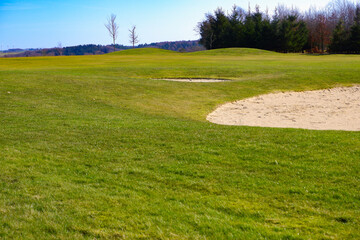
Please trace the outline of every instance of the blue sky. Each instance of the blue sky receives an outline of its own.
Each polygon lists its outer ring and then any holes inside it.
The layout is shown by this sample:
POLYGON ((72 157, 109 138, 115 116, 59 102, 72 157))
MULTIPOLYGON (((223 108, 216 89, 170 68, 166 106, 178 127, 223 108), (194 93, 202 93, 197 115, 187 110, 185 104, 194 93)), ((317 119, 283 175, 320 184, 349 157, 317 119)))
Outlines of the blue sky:
MULTIPOLYGON (((59 42, 64 46, 70 46, 82 44, 110 44, 111 40, 104 25, 108 16, 113 13, 117 15, 117 21, 120 26, 120 32, 117 43, 129 45, 128 30, 132 25, 136 25, 141 43, 182 40, 193 40, 199 38, 194 29, 198 22, 204 19, 205 13, 212 12, 219 6, 228 11, 235 4, 247 10, 249 1, 253 8, 257 3, 263 11, 267 6, 272 11, 278 3, 283 3, 289 6, 297 6, 302 11, 315 4, 313 0, 304 0, 300 1, 292 0, 283 1, 275 0, 252 0, 248 1, 230 0, 154 0, 148 1, 140 0, 62 0, 0 0, 0 50, 11 48, 44 48, 57 46, 59 42)), ((316 0, 316 7, 324 7, 330 0, 316 0)))

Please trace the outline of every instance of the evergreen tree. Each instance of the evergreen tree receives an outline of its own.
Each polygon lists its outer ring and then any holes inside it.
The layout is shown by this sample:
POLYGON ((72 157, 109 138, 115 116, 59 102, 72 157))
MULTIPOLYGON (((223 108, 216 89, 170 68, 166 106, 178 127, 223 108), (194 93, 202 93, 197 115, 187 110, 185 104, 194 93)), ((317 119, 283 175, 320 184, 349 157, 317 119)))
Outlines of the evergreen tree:
POLYGON ((262 23, 262 34, 261 32, 262 37, 260 43, 260 48, 268 50, 275 50, 276 48, 276 44, 275 46, 276 41, 276 37, 275 32, 271 23, 269 19, 264 19, 262 23))
POLYGON ((229 20, 222 9, 218 8, 215 12, 214 19, 215 20, 212 25, 212 29, 214 33, 215 37, 213 45, 214 48, 222 48, 229 47, 228 41, 227 40, 229 37, 229 33, 230 25, 229 20))
POLYGON ((356 9, 356 17, 355 17, 353 26, 351 27, 350 34, 350 44, 351 52, 356 53, 360 53, 360 7, 359 5, 356 9))
POLYGON ((334 53, 344 53, 348 51, 348 48, 349 34, 346 30, 345 28, 344 21, 341 19, 336 26, 333 32, 331 43, 329 47, 329 52, 334 53))
POLYGON ((285 19, 280 21, 279 24, 278 36, 280 43, 280 51, 285 52, 299 52, 303 50, 305 45, 306 45, 308 38, 308 30, 307 30, 305 22, 301 21, 302 20, 298 21, 298 17, 295 15, 290 15, 285 19))
POLYGON ((213 24, 215 20, 213 16, 209 14, 209 15, 206 16, 207 19, 199 24, 198 26, 199 32, 201 37, 199 42, 207 49, 213 49, 214 47, 214 42, 216 37, 214 32, 213 29, 213 24))
POLYGON ((244 46, 247 47, 254 48, 255 46, 256 33, 255 32, 255 23, 251 15, 247 15, 245 19, 244 28, 243 27, 244 41, 244 46))
POLYGON ((236 8, 238 7, 234 6, 231 14, 229 17, 229 22, 230 26, 229 31, 229 35, 227 40, 229 41, 229 47, 244 47, 243 38, 244 38, 243 31, 243 24, 242 20, 243 16, 243 11, 242 9, 238 9, 236 8))
POLYGON ((280 51, 281 47, 281 41, 279 32, 280 20, 279 15, 278 17, 277 9, 275 9, 275 15, 274 15, 270 25, 271 29, 272 36, 271 37, 271 44, 272 48, 268 49, 271 50, 280 51))
POLYGON ((253 40, 254 38, 253 47, 256 48, 264 48, 262 47, 263 37, 263 20, 262 13, 260 13, 259 9, 257 6, 256 11, 252 16, 251 18, 252 18, 254 25, 254 33, 253 40))
POLYGON ((257 5, 256 10, 252 14, 250 10, 246 15, 245 11, 234 6, 231 14, 227 16, 221 8, 217 9, 214 13, 206 15, 206 19, 198 25, 199 32, 201 36, 200 43, 208 49, 224 48, 231 47, 241 47, 258 48, 286 52, 298 52, 303 50, 308 38, 308 33, 305 22, 298 19, 297 15, 287 15, 283 10, 281 19, 276 12, 271 21, 268 16, 261 13, 257 5))

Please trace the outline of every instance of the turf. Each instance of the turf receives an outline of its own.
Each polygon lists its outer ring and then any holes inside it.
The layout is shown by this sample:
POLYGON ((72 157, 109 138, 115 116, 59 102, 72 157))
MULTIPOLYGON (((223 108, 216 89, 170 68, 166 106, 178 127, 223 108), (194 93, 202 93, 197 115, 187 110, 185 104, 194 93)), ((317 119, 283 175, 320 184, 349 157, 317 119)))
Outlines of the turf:
POLYGON ((298 91, 360 84, 360 56, 352 55, 313 56, 296 54, 281 54, 249 49, 229 49, 187 54, 150 49, 146 50, 131 50, 100 56, 52 57, 0 59, 0 238, 9 239, 220 239, 360 239, 360 132, 354 132, 221 126, 206 122, 205 117, 219 104, 269 92, 292 90, 298 91), (217 83, 190 83, 159 81, 155 78, 220 78, 234 81, 217 83))

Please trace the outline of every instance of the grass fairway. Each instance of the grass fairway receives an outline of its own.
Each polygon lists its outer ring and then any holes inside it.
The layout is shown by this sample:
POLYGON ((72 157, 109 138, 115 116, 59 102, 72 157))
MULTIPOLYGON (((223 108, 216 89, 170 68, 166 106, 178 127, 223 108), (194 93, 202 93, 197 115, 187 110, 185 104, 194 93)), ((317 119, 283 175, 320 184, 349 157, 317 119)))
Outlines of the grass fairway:
POLYGON ((220 104, 252 96, 282 90, 307 90, 360 84, 360 56, 349 55, 313 56, 294 54, 281 54, 249 49, 232 49, 183 54, 144 48, 99 56, 48 57, 0 59, 0 238, 13 239, 150 239, 360 239, 360 132, 354 132, 222 126, 206 122, 205 117, 220 104), (189 83, 154 80, 161 78, 210 78, 231 79, 235 81, 216 83, 189 83))

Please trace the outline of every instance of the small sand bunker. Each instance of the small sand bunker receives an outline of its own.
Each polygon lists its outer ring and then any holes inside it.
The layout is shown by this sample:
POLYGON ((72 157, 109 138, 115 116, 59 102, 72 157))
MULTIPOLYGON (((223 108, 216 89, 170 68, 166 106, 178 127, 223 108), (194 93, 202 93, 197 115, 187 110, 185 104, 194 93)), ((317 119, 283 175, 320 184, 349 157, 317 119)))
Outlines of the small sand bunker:
POLYGON ((208 115, 207 120, 214 123, 225 125, 254 126, 267 127, 292 128, 297 128, 319 130, 337 130, 360 131, 360 86, 342 87, 324 90, 314 91, 277 93, 264 95, 230 103, 221 106, 212 113, 208 115))
POLYGON ((176 79, 167 78, 165 79, 156 79, 159 80, 171 81, 180 82, 185 82, 202 83, 209 83, 222 82, 226 82, 231 80, 219 79, 189 79, 191 78, 185 79, 180 79, 182 78, 176 79))

